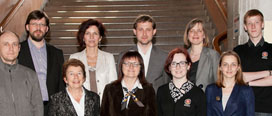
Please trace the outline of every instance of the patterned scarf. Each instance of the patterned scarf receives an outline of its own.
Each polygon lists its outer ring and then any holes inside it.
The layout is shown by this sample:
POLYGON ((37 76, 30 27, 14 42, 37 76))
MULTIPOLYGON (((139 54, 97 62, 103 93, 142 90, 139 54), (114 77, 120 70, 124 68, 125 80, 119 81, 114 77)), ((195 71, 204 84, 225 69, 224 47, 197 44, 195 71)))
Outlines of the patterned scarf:
POLYGON ((188 92, 193 88, 194 84, 192 82, 188 81, 183 84, 180 89, 176 87, 172 81, 169 83, 169 85, 170 93, 172 97, 173 98, 175 103, 188 92), (182 89, 185 93, 181 92, 182 89))
POLYGON ((138 87, 135 88, 131 91, 127 91, 129 90, 125 87, 123 87, 123 89, 126 93, 126 94, 123 98, 121 104, 121 110, 124 110, 126 107, 129 95, 130 96, 131 96, 134 102, 140 107, 144 107, 143 103, 137 99, 137 98, 134 93, 138 90, 138 87))

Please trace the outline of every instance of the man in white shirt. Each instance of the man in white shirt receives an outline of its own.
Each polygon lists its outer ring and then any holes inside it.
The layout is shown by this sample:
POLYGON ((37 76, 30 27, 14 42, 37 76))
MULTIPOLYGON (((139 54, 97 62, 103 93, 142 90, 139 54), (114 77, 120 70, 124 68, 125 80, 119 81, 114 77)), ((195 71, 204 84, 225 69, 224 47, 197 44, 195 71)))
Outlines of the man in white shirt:
POLYGON ((169 79, 167 74, 165 73, 164 68, 164 64, 167 57, 167 52, 164 51, 152 44, 153 37, 156 33, 156 25, 155 21, 151 16, 147 15, 140 15, 135 19, 133 32, 136 37, 137 41, 135 46, 121 53, 120 53, 119 57, 118 64, 123 55, 126 51, 134 50, 138 51, 141 55, 144 61, 145 71, 146 80, 150 83, 152 83, 154 89, 157 91, 158 87, 169 82, 169 79))

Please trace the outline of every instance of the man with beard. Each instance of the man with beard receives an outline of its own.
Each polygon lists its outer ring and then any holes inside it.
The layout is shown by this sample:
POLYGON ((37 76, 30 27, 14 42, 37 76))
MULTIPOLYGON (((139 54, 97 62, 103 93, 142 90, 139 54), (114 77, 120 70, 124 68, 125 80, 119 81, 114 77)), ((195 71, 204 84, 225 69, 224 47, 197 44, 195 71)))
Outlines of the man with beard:
POLYGON ((133 27, 133 32, 136 37, 137 41, 136 45, 133 47, 119 54, 118 65, 119 65, 120 60, 125 52, 128 51, 133 50, 138 51, 141 55, 144 61, 145 75, 146 79, 150 84, 151 82, 156 92, 158 88, 158 87, 169 82, 169 80, 168 76, 164 70, 164 64, 168 54, 164 51, 153 45, 152 41, 153 37, 156 33, 156 24, 154 19, 149 15, 139 15, 135 20, 133 27))
POLYGON ((64 60, 63 54, 62 50, 58 49, 53 46, 46 43, 45 38, 46 35, 49 30, 49 20, 45 13, 41 11, 37 10, 31 12, 28 16, 25 24, 25 28, 27 33, 27 39, 21 43, 21 50, 19 54, 19 63, 32 69, 37 73, 41 91, 44 105, 44 111, 45 115, 47 115, 49 96, 58 92, 63 89, 64 89, 65 85, 62 79, 62 67, 64 60))

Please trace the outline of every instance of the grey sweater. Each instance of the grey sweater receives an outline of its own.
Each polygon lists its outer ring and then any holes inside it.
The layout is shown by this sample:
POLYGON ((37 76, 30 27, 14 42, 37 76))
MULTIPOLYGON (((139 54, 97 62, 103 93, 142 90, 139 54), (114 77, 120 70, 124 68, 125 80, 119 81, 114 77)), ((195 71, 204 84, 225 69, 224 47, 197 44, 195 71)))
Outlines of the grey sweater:
POLYGON ((16 62, 16 64, 12 65, 4 64, 0 58, 0 116, 43 116, 43 106, 39 83, 38 78, 35 72, 28 68, 21 65, 16 62))

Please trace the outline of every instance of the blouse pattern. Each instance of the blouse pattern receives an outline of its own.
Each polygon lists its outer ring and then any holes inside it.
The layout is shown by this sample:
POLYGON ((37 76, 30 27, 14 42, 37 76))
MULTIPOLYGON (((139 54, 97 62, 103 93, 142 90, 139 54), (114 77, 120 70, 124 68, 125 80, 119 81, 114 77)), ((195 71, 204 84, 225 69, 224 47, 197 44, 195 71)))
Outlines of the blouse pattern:
POLYGON ((184 83, 181 87, 182 88, 177 88, 174 84, 172 80, 169 84, 170 94, 174 100, 175 103, 187 93, 193 88, 194 84, 192 82, 188 81, 184 83), (185 93, 181 92, 182 89, 185 93))

